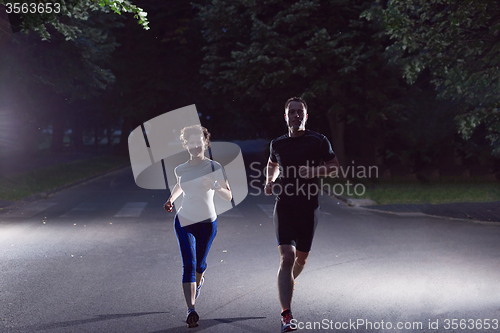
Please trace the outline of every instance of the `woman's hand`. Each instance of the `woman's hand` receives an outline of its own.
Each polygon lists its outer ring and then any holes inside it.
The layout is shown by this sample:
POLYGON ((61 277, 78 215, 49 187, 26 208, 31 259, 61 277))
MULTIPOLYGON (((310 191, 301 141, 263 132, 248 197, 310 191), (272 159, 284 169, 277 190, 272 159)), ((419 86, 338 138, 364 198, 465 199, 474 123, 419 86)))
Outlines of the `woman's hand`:
POLYGON ((206 190, 214 189, 214 181, 208 177, 202 176, 201 179, 203 185, 206 190))
POLYGON ((168 202, 165 202, 164 206, 163 206, 166 211, 168 212, 172 212, 173 208, 173 204, 172 203, 170 200, 170 199, 166 201, 168 202))

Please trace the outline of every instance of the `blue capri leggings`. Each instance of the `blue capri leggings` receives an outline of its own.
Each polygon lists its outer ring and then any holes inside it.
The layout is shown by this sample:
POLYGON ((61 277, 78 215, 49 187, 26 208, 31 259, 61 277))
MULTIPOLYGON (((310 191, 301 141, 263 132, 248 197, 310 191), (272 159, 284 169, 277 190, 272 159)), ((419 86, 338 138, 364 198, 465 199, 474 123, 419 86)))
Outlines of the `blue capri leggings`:
POLYGON ((180 224, 177 214, 174 221, 174 227, 177 237, 183 262, 183 273, 182 282, 187 283, 196 282, 196 277, 195 272, 202 273, 206 270, 207 266, 206 260, 208 255, 209 250, 217 232, 217 219, 212 222, 206 222, 204 221, 182 227, 180 224))

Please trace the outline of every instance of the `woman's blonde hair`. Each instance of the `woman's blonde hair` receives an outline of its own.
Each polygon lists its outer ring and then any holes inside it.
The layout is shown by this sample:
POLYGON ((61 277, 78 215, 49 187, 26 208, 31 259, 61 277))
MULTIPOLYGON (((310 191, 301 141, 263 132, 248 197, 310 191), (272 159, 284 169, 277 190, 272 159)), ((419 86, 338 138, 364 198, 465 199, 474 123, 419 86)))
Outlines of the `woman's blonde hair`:
POLYGON ((210 134, 206 128, 200 125, 193 125, 191 126, 185 127, 181 130, 180 139, 181 140, 184 147, 186 147, 186 145, 191 135, 196 135, 203 136, 208 149, 209 146, 210 148, 210 134))

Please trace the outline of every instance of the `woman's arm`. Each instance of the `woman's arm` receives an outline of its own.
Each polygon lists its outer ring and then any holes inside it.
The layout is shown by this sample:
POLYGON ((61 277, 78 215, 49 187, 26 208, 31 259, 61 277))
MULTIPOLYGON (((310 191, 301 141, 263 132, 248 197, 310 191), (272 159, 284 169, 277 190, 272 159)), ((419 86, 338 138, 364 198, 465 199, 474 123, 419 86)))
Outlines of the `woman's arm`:
POLYGON ((228 184, 227 180, 223 180, 225 185, 225 186, 220 183, 222 182, 216 181, 215 181, 211 178, 203 176, 202 178, 202 182, 207 190, 211 189, 216 191, 221 198, 229 202, 232 198, 232 193, 228 184))
POLYGON ((182 193, 183 192, 180 186, 179 181, 180 180, 177 176, 177 183, 174 187, 172 191, 170 196, 163 206, 166 211, 171 212, 173 208, 173 203, 182 193))
POLYGON ((225 186, 222 185, 217 182, 214 185, 214 189, 218 194, 221 198, 227 201, 231 201, 232 197, 232 193, 231 191, 228 183, 226 179, 225 184, 225 186))

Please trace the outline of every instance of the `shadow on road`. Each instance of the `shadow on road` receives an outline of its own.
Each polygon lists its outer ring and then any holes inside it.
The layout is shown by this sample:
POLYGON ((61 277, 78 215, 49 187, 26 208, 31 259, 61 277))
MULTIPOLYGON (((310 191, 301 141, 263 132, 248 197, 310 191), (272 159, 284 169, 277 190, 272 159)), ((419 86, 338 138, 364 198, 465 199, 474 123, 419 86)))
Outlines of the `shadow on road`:
MULTIPOLYGON (((39 331, 57 329, 98 322, 109 320, 157 314, 164 314, 168 312, 143 312, 141 313, 115 314, 103 315, 99 315, 93 318, 53 323, 32 325, 15 328, 9 332, 14 332, 39 331)), ((221 324, 234 324, 242 321, 254 319, 264 319, 267 317, 241 317, 237 318, 231 318, 211 319, 199 320, 199 327, 189 329, 189 332, 195 332, 209 328, 221 324)), ((151 333, 162 333, 179 332, 187 329, 187 325, 183 325, 151 333)), ((248 329, 254 332, 266 332, 247 325, 238 324, 234 325, 243 328, 248 329)))
MULTIPOLYGON (((210 319, 203 319, 199 321, 199 326, 195 328, 187 328, 187 325, 180 326, 174 327, 164 330, 153 332, 150 333, 169 333, 186 331, 191 332, 197 332, 215 326, 222 324, 232 324, 232 326, 236 326, 231 331, 233 332, 237 330, 237 328, 242 328, 254 332, 269 332, 267 331, 261 330, 255 327, 251 327, 240 323, 239 322, 247 320, 256 319, 264 319, 267 317, 240 317, 236 318, 232 318, 210 319)), ((219 332, 226 332, 223 330, 219 330, 219 332)))
POLYGON ((20 330, 37 331, 55 329, 68 327, 85 324, 103 321, 122 318, 135 317, 154 314, 163 314, 168 312, 143 312, 141 313, 117 314, 102 315, 92 318, 80 320, 75 320, 55 323, 41 324, 26 326, 20 328, 20 330))

